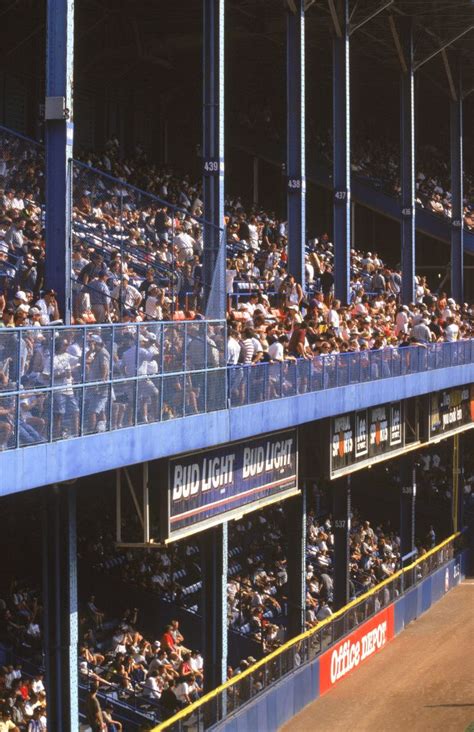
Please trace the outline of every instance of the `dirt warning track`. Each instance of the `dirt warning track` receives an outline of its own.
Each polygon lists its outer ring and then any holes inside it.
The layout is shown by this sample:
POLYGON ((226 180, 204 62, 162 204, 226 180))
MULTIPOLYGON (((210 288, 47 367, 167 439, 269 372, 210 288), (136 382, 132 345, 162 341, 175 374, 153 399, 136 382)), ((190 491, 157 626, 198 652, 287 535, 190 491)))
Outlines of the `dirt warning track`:
POLYGON ((352 730, 356 732, 463 732, 474 720, 474 580, 467 580, 444 597, 419 619, 413 622, 383 650, 358 669, 350 676, 340 681, 334 689, 306 708, 282 727, 282 732, 332 732, 352 730))

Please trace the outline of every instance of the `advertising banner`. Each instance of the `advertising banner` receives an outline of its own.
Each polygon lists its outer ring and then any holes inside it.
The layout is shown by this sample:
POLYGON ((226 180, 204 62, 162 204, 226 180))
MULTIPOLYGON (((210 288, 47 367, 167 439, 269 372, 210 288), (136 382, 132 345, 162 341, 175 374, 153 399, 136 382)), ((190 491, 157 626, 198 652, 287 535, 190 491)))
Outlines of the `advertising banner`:
POLYGON ((331 420, 332 424, 331 447, 331 467, 332 471, 342 471, 350 466, 354 459, 355 442, 354 439, 354 414, 338 415, 331 420))
POLYGON ((474 424, 474 384, 461 387, 448 389, 434 393, 429 396, 430 409, 429 410, 429 439, 433 440, 453 434, 463 428, 474 424))
POLYGON ((228 519, 297 493, 297 430, 289 430, 254 439, 229 444, 219 448, 186 455, 169 460, 168 483, 168 540, 197 532, 228 519))
POLYGON ((320 695, 326 693, 339 681, 344 678, 374 654, 382 649, 394 636, 394 608, 393 604, 379 612, 375 616, 346 636, 342 640, 321 656, 320 661, 320 695))
POLYGON ((405 440, 402 402, 394 402, 355 412, 331 418, 330 452, 330 477, 334 478, 350 473, 356 468, 365 467, 375 460, 383 460, 385 455, 389 457, 392 452, 403 449, 405 440))
POLYGON ((381 405, 368 410, 369 414, 369 457, 381 455, 389 449, 389 431, 390 409, 390 405, 381 405))

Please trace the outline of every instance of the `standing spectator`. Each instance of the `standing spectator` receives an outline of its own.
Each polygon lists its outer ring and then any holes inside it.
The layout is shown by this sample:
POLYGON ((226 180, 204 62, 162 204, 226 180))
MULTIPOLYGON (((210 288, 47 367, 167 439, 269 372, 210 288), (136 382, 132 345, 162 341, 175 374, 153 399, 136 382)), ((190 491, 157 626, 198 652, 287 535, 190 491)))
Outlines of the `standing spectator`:
POLYGON ((98 629, 102 628, 104 618, 105 614, 96 607, 95 600, 95 596, 91 595, 87 604, 87 606, 90 616, 94 623, 96 628, 98 629))
POLYGON ((303 298, 303 291, 301 285, 297 283, 295 277, 290 274, 287 279, 283 286, 283 292, 285 296, 285 303, 286 307, 295 306, 295 305, 299 308, 302 302, 303 298))
POLYGON ((16 280, 16 285, 19 290, 30 290, 34 292, 36 290, 37 278, 38 275, 36 265, 36 261, 32 254, 28 253, 23 255, 23 260, 18 269, 16 280))
POLYGON ((106 708, 102 713, 104 721, 106 725, 107 732, 122 732, 122 725, 120 722, 113 719, 113 707, 111 704, 107 704, 106 708))
POLYGON ((459 340, 459 327, 455 321, 455 318, 452 316, 447 318, 445 330, 445 340, 448 342, 453 342, 459 340))
POLYGON ((58 305, 56 299, 56 294, 53 288, 45 291, 44 296, 36 301, 35 306, 40 309, 42 318, 41 322, 45 325, 53 321, 60 321, 60 315, 58 305))
POLYGON ((332 294, 334 283, 334 277, 332 273, 331 265, 323 265, 321 274, 320 279, 321 287, 326 305, 329 305, 332 298, 332 294))
POLYGON ((129 275, 124 273, 122 276, 121 284, 116 287, 112 292, 112 296, 114 300, 114 304, 119 310, 126 309, 138 309, 142 301, 142 296, 138 290, 134 286, 130 284, 130 279, 129 275))
POLYGON ((85 712, 87 721, 93 732, 102 732, 106 729, 103 715, 100 703, 97 697, 97 693, 99 688, 99 683, 95 680, 90 686, 86 699, 85 706, 85 712))
POLYGON ((90 282, 88 286, 91 309, 97 323, 102 323, 109 322, 110 318, 110 291, 107 285, 107 280, 109 276, 107 269, 103 268, 97 274, 90 282))

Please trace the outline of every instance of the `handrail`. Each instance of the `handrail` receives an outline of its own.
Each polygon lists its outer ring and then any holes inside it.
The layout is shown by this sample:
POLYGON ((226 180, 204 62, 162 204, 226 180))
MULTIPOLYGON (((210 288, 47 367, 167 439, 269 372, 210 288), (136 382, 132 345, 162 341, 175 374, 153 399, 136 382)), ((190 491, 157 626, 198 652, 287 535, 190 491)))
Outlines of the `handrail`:
POLYGON ((150 732, 161 732, 192 713, 227 689, 239 682, 282 654, 288 649, 296 645, 305 639, 313 636, 324 627, 331 624, 338 618, 368 598, 379 592, 383 588, 411 570, 460 536, 462 532, 455 532, 435 547, 428 551, 406 567, 398 571, 388 578, 355 599, 309 630, 302 633, 283 644, 277 649, 264 657, 251 666, 206 694, 197 701, 181 710, 172 717, 153 728, 150 732))
POLYGON ((429 344, 426 349, 418 346, 356 353, 324 354, 308 360, 232 365, 225 365, 226 326, 224 320, 182 321, 147 321, 142 323, 110 324, 53 325, 41 327, 4 328, 0 333, 0 365, 4 379, 0 386, 0 400, 11 412, 9 420, 10 430, 2 449, 11 450, 59 440, 67 440, 82 436, 82 429, 78 432, 76 421, 64 420, 64 400, 61 394, 65 387, 62 378, 57 382, 53 367, 56 354, 55 337, 62 333, 67 334, 79 350, 75 355, 73 380, 68 382, 69 396, 75 398, 67 404, 69 411, 79 412, 81 422, 90 415, 91 401, 84 398, 98 382, 90 380, 87 370, 86 357, 90 336, 98 334, 105 345, 109 374, 102 387, 109 390, 104 396, 113 412, 113 404, 122 402, 113 389, 115 383, 121 387, 128 383, 134 392, 135 409, 130 402, 125 421, 102 420, 100 431, 112 431, 148 421, 146 401, 151 399, 152 422, 156 422, 314 393, 323 390, 376 381, 455 366, 467 366, 463 383, 471 382, 474 359, 474 339, 449 343, 429 344), (41 396, 44 422, 39 432, 21 421, 21 407, 35 395, 41 396), (156 351, 152 357, 158 364, 158 369, 147 374, 138 370, 140 335, 156 340, 156 351), (134 371, 126 376, 122 369, 115 371, 116 357, 115 348, 125 344, 125 337, 129 346, 135 348, 137 362, 134 371), (183 404, 171 397, 169 377, 174 375, 183 378, 182 389, 183 404), (149 379, 157 386, 165 386, 165 392, 146 395, 139 393, 149 379), (204 340, 200 351, 197 342, 189 353, 188 335, 193 337, 199 332, 204 340), (33 359, 38 338, 43 339, 37 361, 33 359), (54 415, 58 418, 56 432, 52 432, 54 415), (49 399, 53 393, 60 394, 59 399, 49 399), (36 365, 41 366, 41 375, 36 373, 36 365), (129 335, 133 335, 133 342, 128 343, 129 335), (60 425, 66 428, 59 432, 60 425))
POLYGON ((115 177, 106 172, 85 163, 77 159, 73 159, 73 164, 78 167, 84 170, 107 179, 115 184, 118 184, 140 195, 149 197, 161 205, 171 209, 176 212, 182 213, 203 225, 217 228, 222 232, 225 230, 223 225, 218 227, 213 223, 208 221, 202 217, 196 216, 190 213, 187 209, 161 198, 155 194, 140 188, 130 183, 115 177))
POLYGON ((3 125, 0 125, 0 132, 4 132, 14 138, 18 138, 35 146, 44 149, 44 145, 43 143, 21 133, 12 130, 8 128, 3 125))

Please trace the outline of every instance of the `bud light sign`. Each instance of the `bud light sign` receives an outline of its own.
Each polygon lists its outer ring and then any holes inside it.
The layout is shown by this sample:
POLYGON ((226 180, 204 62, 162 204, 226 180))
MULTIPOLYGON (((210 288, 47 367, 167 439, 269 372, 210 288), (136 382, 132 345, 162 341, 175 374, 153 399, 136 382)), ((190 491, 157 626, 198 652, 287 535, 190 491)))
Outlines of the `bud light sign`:
POLYGON ((211 526, 297 493, 297 430, 290 430, 243 442, 229 444, 223 447, 183 456, 169 461, 168 520, 168 541, 201 531, 211 526))
POLYGON ((393 604, 378 613, 372 618, 343 639, 320 657, 320 695, 328 691, 339 681, 344 678, 361 664, 385 646, 394 636, 394 608, 393 604))

